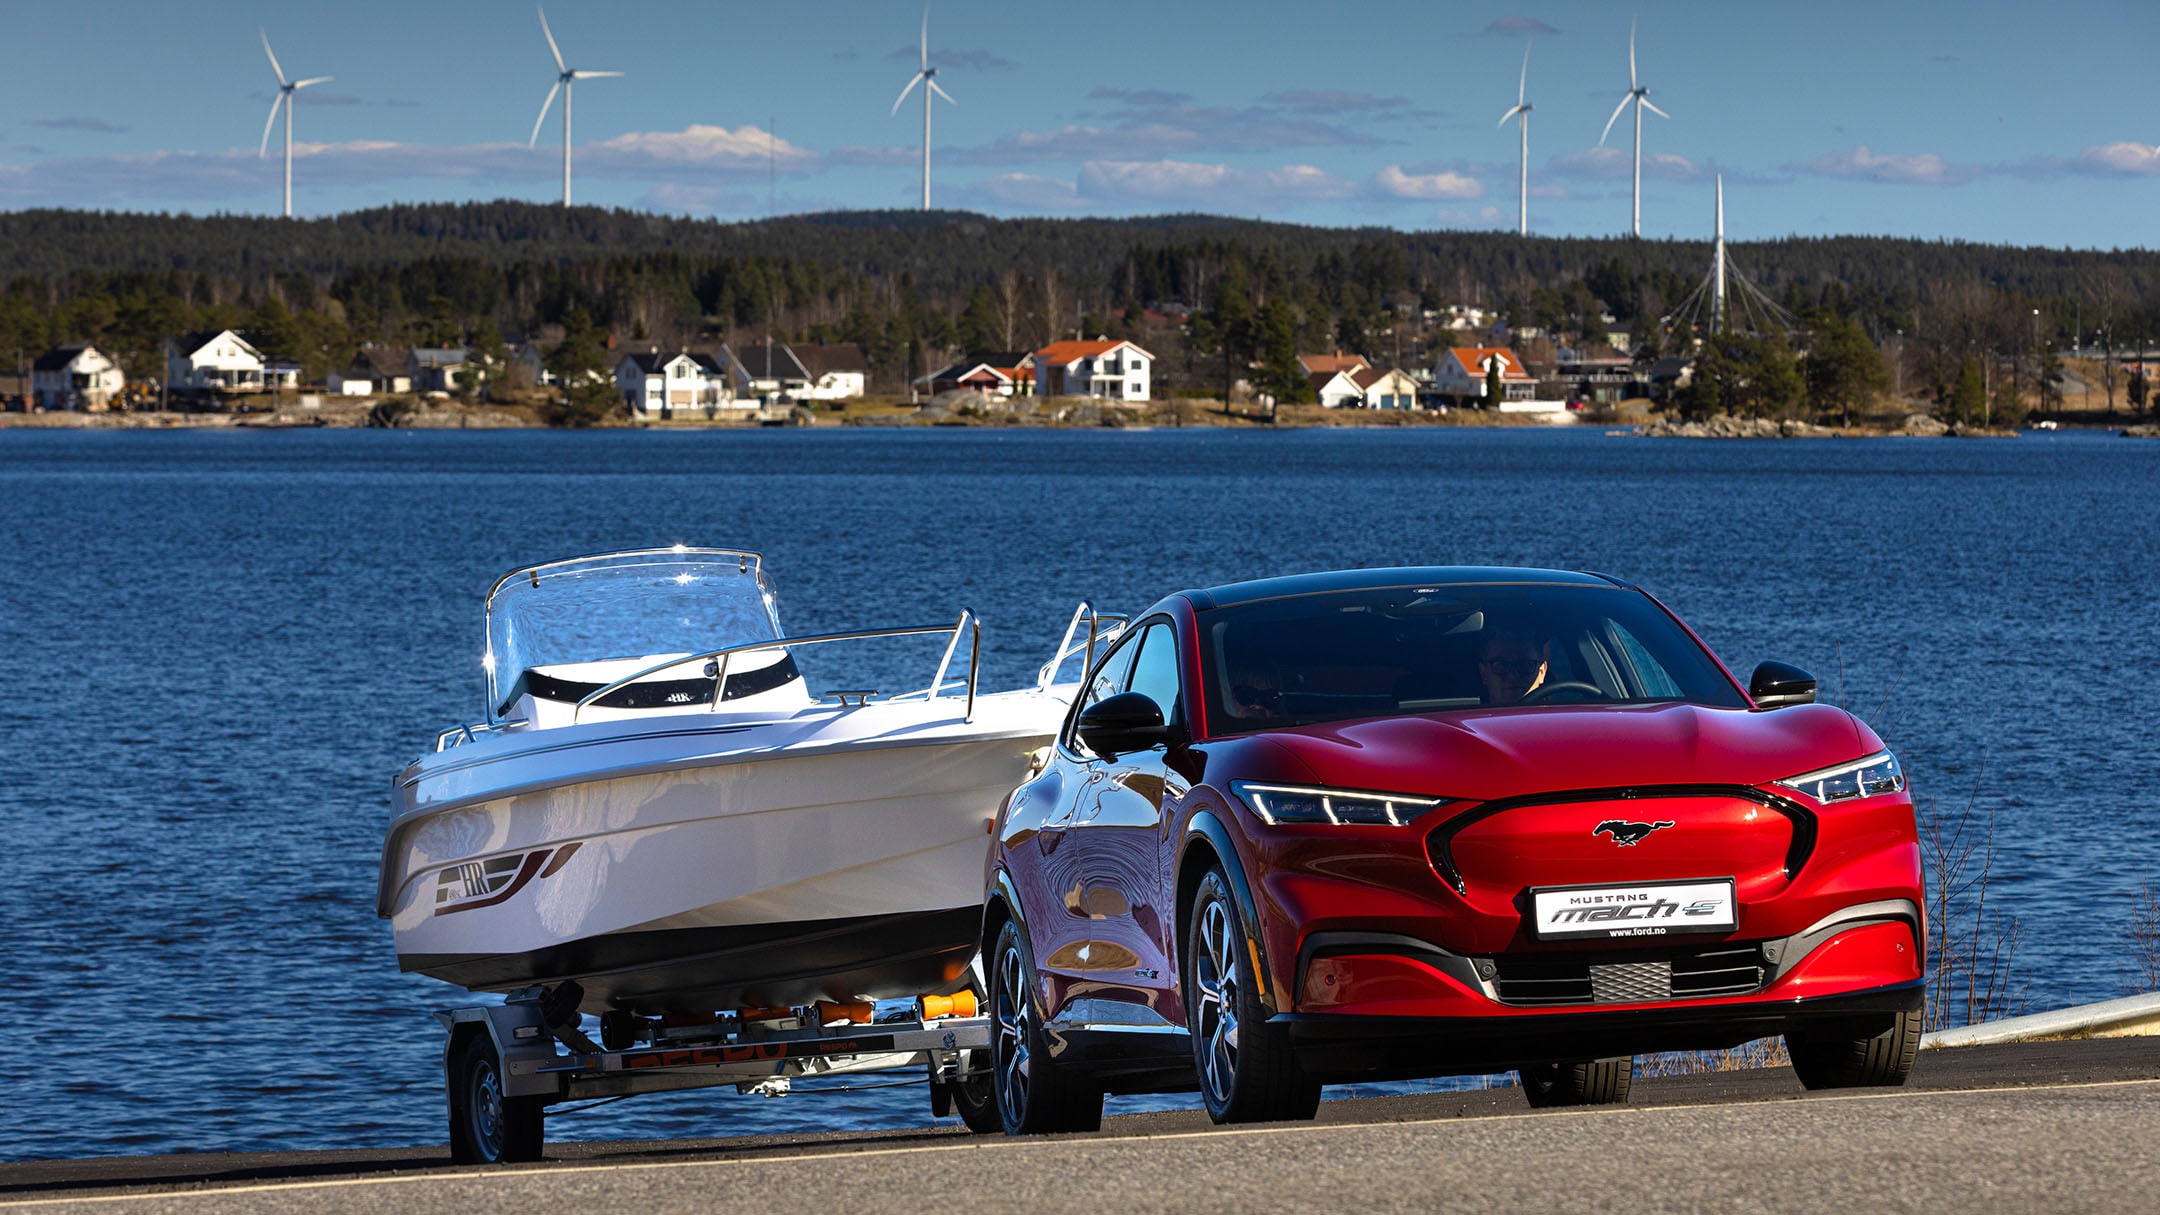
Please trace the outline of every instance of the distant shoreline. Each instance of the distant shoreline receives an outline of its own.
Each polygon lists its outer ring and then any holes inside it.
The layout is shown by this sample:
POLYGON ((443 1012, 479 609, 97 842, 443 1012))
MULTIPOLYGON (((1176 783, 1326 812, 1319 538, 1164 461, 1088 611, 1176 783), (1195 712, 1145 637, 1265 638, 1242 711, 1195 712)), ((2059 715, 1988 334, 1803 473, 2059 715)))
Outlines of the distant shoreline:
MULTIPOLYGON (((1600 430, 1608 437, 1703 439, 2013 437, 2030 432, 2002 429, 1915 427, 1884 417, 1848 429, 1720 416, 1705 423, 1684 423, 1663 414, 1492 414, 1468 409, 1447 412, 1346 410, 1307 405, 1282 407, 1275 418, 1249 413, 1225 414, 1217 403, 1195 401, 1180 412, 1173 402, 1156 402, 1143 412, 1103 411, 1096 406, 1081 416, 1030 414, 943 415, 902 406, 820 414, 783 426, 753 422, 688 419, 615 421, 594 430, 745 431, 765 429, 874 430, 1159 430, 1456 429, 1600 430)), ((339 429, 472 430, 549 429, 526 407, 455 404, 402 415, 388 427, 370 421, 369 409, 286 410, 274 413, 82 412, 0 413, 0 430, 292 430, 339 429)), ((2160 438, 2160 426, 2121 416, 2064 421, 2063 430, 2116 432, 2127 437, 2160 438)))

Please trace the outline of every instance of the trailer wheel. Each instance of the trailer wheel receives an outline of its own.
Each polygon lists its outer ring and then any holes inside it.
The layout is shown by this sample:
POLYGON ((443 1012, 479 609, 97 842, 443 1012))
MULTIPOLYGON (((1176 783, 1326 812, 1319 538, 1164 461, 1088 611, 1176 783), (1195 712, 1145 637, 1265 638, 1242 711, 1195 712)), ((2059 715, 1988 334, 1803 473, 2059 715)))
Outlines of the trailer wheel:
POLYGON ((957 1113, 969 1130, 978 1134, 998 1134, 1004 1131, 1003 1119, 998 1106, 994 1083, 991 1074, 993 1065, 990 1051, 976 1049, 962 1053, 962 1069, 973 1074, 965 1076, 949 1086, 951 1099, 957 1113))
POLYGON ((491 1038, 484 1032, 469 1035, 463 1047, 454 1054, 449 1071, 450 1140, 453 1164, 486 1164, 532 1162, 542 1158, 544 1105, 538 1097, 507 1097, 501 1064, 491 1038))

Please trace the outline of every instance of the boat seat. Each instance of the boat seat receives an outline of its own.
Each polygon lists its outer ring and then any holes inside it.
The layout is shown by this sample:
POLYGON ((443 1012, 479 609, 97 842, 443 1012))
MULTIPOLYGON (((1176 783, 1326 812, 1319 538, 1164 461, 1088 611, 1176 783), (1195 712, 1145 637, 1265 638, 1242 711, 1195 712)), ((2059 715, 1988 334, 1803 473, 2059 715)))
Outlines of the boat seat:
MULTIPOLYGON (((689 678, 645 680, 622 687, 593 702, 594 707, 613 709, 679 709, 711 704, 713 679, 704 675, 689 678)), ((521 697, 530 696, 536 700, 573 705, 613 681, 572 679, 548 673, 545 668, 532 668, 521 673, 498 710, 499 715, 510 716, 521 697)), ((792 655, 783 654, 779 661, 757 669, 729 673, 721 698, 723 702, 761 694, 802 678, 792 655)))

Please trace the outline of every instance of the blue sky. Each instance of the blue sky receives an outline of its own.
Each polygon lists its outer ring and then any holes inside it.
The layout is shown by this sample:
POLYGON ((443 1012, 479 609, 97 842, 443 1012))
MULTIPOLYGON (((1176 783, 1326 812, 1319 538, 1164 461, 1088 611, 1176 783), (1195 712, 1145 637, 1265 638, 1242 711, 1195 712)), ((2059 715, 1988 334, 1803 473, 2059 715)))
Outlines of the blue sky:
MULTIPOLYGON (((1628 227, 1627 118, 1600 151, 1598 133, 1626 88, 1628 21, 1639 16, 1642 81, 1671 119, 1645 117, 1645 236, 1707 236, 1714 173, 1726 175, 1731 236, 1887 234, 2076 247, 2155 246, 2160 212, 2160 5, 2134 2, 1670 4, 1376 2, 1093 3, 934 0, 931 57, 958 106, 937 103, 934 183, 937 204, 1003 215, 1127 215, 1189 210, 1333 225, 1513 227, 1517 136, 1495 123, 1513 101, 1526 44, 1530 60, 1532 230, 1602 236, 1628 227)), ((8 70, 0 75, 0 205, 274 213, 280 205, 278 139, 256 156, 275 85, 256 35, 265 26, 289 76, 336 76, 302 95, 296 123, 295 210, 318 215, 398 201, 559 197, 560 103, 533 151, 525 143, 554 71, 532 6, 519 0, 382 0, 364 5, 8 0, 8 70)), ((807 0, 755 7, 668 0, 553 0, 548 15, 571 66, 627 73, 579 86, 575 125, 577 201, 736 219, 793 211, 918 205, 920 108, 888 112, 913 70, 921 7, 912 0, 807 0)))

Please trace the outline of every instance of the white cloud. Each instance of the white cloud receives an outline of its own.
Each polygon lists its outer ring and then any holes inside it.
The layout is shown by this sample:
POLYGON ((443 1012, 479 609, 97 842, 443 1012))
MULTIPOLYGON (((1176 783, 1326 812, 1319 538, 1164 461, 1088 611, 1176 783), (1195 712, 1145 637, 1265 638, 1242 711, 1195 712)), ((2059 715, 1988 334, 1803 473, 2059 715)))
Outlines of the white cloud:
POLYGON ((2082 171, 2104 175, 2127 176, 2143 176, 2160 175, 2160 145, 2149 145, 2132 141, 2089 146, 2074 159, 2073 165, 2082 171))
MULTIPOLYGON (((271 197, 280 168, 279 155, 232 149, 218 152, 151 152, 0 165, 0 199, 17 205, 252 204, 271 197)), ((752 126, 737 128, 695 125, 681 131, 629 133, 579 147, 573 154, 577 178, 711 185, 714 178, 756 179, 772 168, 794 176, 822 169, 824 158, 752 126)), ((559 172, 559 151, 545 144, 536 150, 514 143, 436 145, 376 140, 295 143, 296 188, 304 193, 310 186, 363 186, 432 180, 481 182, 484 189, 553 179, 559 172)))
POLYGON ((601 165, 620 159, 625 165, 640 162, 706 167, 765 168, 770 163, 797 169, 817 160, 815 155, 750 124, 731 130, 723 126, 694 124, 679 132, 641 132, 624 134, 587 146, 586 157, 601 165))
POLYGON ((1083 206, 1075 182, 1017 172, 996 176, 963 188, 959 193, 964 197, 977 192, 991 202, 1007 208, 1029 211, 1071 211, 1083 206))
POLYGON ((1375 174, 1374 185, 1382 193, 1398 198, 1422 200, 1465 200, 1480 197, 1484 192, 1483 184, 1476 178, 1450 171, 1421 174, 1410 174, 1399 165, 1388 165, 1375 174))
POLYGON ((1523 16, 1503 16, 1492 21, 1483 32, 1485 35, 1503 37, 1523 37, 1535 35, 1556 35, 1560 33, 1558 29, 1535 17, 1523 16))
POLYGON ((1432 223, 1443 228, 1486 228, 1513 229, 1517 218, 1514 212, 1495 206, 1488 205, 1476 209, 1462 208, 1441 208, 1432 214, 1432 223))
POLYGON ((1862 180, 1888 184, 1921 185, 1962 185, 1979 175, 1979 169, 1953 164, 1938 154, 1899 154, 1877 153, 1864 144, 1847 151, 1826 154, 1803 164, 1791 166, 1792 170, 1837 178, 1862 180))
MULTIPOLYGON (((1549 162, 1548 170, 1558 176, 1590 180, 1613 180, 1630 178, 1633 172, 1631 151, 1613 147, 1595 147, 1584 151, 1556 156, 1549 162)), ((1703 176, 1703 168, 1685 157, 1674 153, 1646 153, 1643 158, 1643 173, 1645 177, 1669 180, 1697 180, 1703 176)))

